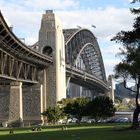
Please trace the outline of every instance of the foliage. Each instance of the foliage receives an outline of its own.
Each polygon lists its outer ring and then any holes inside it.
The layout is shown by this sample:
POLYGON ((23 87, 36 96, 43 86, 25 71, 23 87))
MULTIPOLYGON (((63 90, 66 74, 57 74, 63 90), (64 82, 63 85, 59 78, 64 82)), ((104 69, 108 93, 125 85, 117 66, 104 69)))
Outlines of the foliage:
POLYGON ((115 106, 117 111, 130 111, 130 110, 129 106, 124 105, 120 104, 121 105, 115 106))
POLYGON ((78 119, 79 123, 80 122, 83 116, 91 116, 91 115, 97 120, 103 118, 105 118, 113 116, 115 111, 112 100, 108 97, 103 96, 101 97, 97 97, 92 100, 89 100, 89 98, 84 98, 68 99, 63 99, 57 103, 59 104, 59 105, 55 107, 50 107, 46 110, 48 111, 43 112, 42 115, 47 116, 48 122, 54 123, 61 119, 63 118, 61 117, 67 116, 67 118, 71 118, 69 117, 72 116, 78 119))
POLYGON ((115 103, 120 104, 122 103, 122 99, 116 96, 114 100, 115 100, 115 103))
POLYGON ((71 98, 63 98, 63 99, 57 102, 57 103, 59 106, 63 106, 63 107, 67 105, 69 103, 73 103, 74 100, 71 98))
POLYGON ((87 104, 89 101, 89 99, 87 98, 77 98, 75 99, 71 100, 73 101, 68 102, 64 108, 64 113, 68 114, 66 115, 71 115, 76 117, 79 121, 80 122, 82 118, 82 116, 84 116, 88 115, 86 110, 87 104))
POLYGON ((63 109, 58 106, 54 106, 56 107, 50 107, 45 111, 41 114, 44 116, 47 116, 48 122, 55 123, 59 120, 63 118, 64 114, 63 116, 63 109))
MULTIPOLYGON (((138 101, 140 84, 140 15, 139 17, 140 12, 140 8, 135 9, 134 7, 131 11, 134 15, 137 15, 134 20, 133 29, 132 31, 122 31, 117 34, 112 40, 113 41, 117 41, 115 42, 120 43, 124 46, 119 55, 122 56, 122 61, 118 64, 115 67, 115 77, 118 78, 123 78, 124 82, 124 87, 136 93, 136 108, 134 111, 133 117, 133 121, 132 128, 137 128, 139 127, 138 120, 138 116, 140 112, 140 106, 138 101), (134 91, 131 89, 127 87, 127 80, 131 80, 129 79, 133 79, 135 82, 137 89, 138 90, 134 91)), ((133 2, 131 3, 140 2, 140 0, 133 0, 133 2)))
POLYGON ((115 108, 112 101, 109 97, 104 96, 100 96, 95 98, 89 103, 89 107, 88 108, 90 113, 89 114, 97 121, 101 119, 107 119, 105 118, 113 116, 115 112, 115 108))
POLYGON ((105 118, 113 116, 115 112, 115 109, 112 101, 109 97, 103 96, 99 96, 101 97, 97 97, 92 100, 90 100, 87 98, 80 98, 68 100, 70 101, 68 102, 67 103, 64 107, 64 113, 70 116, 70 115, 73 116, 79 120, 79 122, 80 122, 83 116, 91 116, 95 119, 98 120, 102 118, 105 119, 105 118))

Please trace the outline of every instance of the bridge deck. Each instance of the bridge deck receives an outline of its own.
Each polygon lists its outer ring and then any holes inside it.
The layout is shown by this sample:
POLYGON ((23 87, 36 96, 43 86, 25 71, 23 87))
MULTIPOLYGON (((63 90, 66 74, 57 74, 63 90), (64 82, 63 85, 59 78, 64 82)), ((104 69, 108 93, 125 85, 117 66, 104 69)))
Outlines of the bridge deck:
POLYGON ((95 89, 102 92, 102 91, 106 92, 104 91, 108 91, 108 89, 107 82, 102 80, 103 79, 100 79, 96 77, 93 75, 89 74, 84 71, 78 69, 74 67, 72 67, 68 65, 66 65, 66 69, 67 75, 69 75, 71 77, 71 81, 75 82, 73 83, 77 83, 79 84, 90 88, 91 89, 95 89))

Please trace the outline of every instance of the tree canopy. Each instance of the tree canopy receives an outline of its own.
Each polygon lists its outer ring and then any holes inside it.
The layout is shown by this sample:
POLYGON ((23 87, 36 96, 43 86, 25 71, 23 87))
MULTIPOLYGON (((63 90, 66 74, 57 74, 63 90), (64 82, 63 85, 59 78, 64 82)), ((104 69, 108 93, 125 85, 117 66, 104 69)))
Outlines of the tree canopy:
POLYGON ((100 96, 95 98, 89 103, 88 108, 90 113, 89 113, 95 120, 96 121, 108 118, 108 117, 112 117, 115 113, 115 109, 116 110, 113 104, 113 101, 108 97, 104 96, 100 96))
POLYGON ((75 98, 77 99, 72 99, 72 101, 68 102, 64 108, 64 113, 68 114, 66 115, 71 115, 78 119, 79 123, 80 122, 83 116, 87 116, 88 115, 86 109, 88 108, 86 108, 89 101, 89 99, 87 98, 75 98))
POLYGON ((72 117, 77 118, 79 123, 81 122, 82 117, 87 116, 93 116, 91 117, 97 120, 101 119, 105 119, 105 118, 113 116, 115 112, 115 109, 112 101, 109 97, 104 96, 98 97, 97 97, 93 99, 86 98, 82 97, 83 98, 69 99, 63 99, 57 103, 60 104, 55 107, 50 107, 45 111, 42 114, 42 115, 47 116, 48 122, 54 123, 61 119, 65 116, 68 118, 72 117))
POLYGON ((47 118, 48 122, 55 123, 59 120, 63 118, 64 114, 63 116, 63 109, 58 106, 54 106, 56 107, 49 107, 47 110, 42 113, 43 116, 47 116, 47 118))
POLYGON ((93 118, 97 121, 101 119, 107 119, 105 118, 110 117, 114 115, 115 111, 115 110, 112 100, 108 97, 104 96, 100 96, 95 98, 91 100, 90 100, 87 98, 82 98, 72 99, 72 100, 69 104, 68 102, 64 108, 64 111, 65 113, 73 116, 79 120, 79 122, 80 122, 83 116, 92 116, 92 118, 93 118))
MULTIPOLYGON (((133 118, 132 128, 139 128, 138 120, 138 116, 140 112, 140 106, 138 100, 139 96, 140 80, 140 8, 132 8, 131 11, 136 17, 135 17, 133 25, 133 30, 131 31, 121 31, 118 33, 116 35, 112 40, 112 41, 116 41, 116 43, 119 43, 123 45, 123 48, 119 49, 122 51, 118 54, 122 56, 122 59, 120 63, 115 66, 115 77, 118 78, 123 78, 124 82, 124 87, 136 93, 136 107, 134 111, 133 118), (127 81, 131 79, 133 79, 138 90, 134 91, 130 88, 127 87, 127 81)), ((132 3, 140 2, 140 0, 133 0, 132 3)))

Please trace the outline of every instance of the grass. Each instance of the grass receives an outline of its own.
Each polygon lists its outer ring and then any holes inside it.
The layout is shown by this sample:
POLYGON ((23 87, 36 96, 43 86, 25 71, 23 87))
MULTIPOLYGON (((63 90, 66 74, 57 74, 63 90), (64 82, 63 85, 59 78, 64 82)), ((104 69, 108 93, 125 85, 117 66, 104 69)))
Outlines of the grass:
POLYGON ((42 131, 38 132, 34 132, 30 130, 33 128, 26 128, 14 129, 14 134, 9 134, 9 129, 0 129, 0 140, 126 140, 124 139, 131 140, 136 140, 140 138, 140 130, 130 130, 124 129, 120 130, 120 128, 128 127, 128 125, 120 124, 100 124, 96 125, 90 124, 92 125, 87 124, 89 125, 68 125, 68 130, 64 131, 62 131, 62 126, 51 126, 42 128, 42 131))

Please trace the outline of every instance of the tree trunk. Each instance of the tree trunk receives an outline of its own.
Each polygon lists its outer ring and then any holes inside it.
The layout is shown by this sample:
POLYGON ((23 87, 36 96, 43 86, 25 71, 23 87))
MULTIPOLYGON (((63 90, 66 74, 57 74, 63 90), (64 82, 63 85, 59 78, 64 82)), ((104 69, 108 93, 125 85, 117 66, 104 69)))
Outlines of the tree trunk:
POLYGON ((139 125, 138 118, 140 111, 140 106, 136 106, 136 110, 135 108, 133 115, 133 120, 131 128, 133 129, 137 129, 140 128, 139 125))
POLYGON ((139 97, 140 81, 140 77, 139 76, 137 86, 136 97, 136 101, 135 99, 136 103, 136 109, 134 110, 133 117, 133 122, 131 127, 134 129, 136 129, 140 128, 139 125, 138 118, 140 111, 140 107, 138 99, 139 97))

